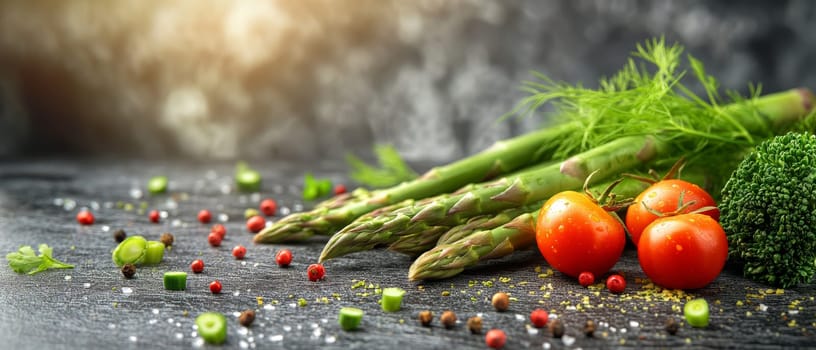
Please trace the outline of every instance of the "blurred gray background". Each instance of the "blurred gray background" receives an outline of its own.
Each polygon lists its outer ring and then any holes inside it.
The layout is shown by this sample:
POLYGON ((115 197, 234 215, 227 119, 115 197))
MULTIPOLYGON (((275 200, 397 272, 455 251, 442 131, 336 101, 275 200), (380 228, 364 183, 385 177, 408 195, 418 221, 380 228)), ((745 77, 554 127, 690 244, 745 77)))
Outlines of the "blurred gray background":
POLYGON ((749 82, 761 82, 766 93, 799 86, 816 87, 816 4, 812 1, 634 1, 612 0, 513 1, 255 0, 227 1, 16 1, 0 1, 0 157, 55 156, 120 156, 140 158, 243 159, 259 160, 341 158, 347 151, 366 156, 374 143, 392 143, 408 160, 439 162, 477 152, 495 141, 542 126, 544 117, 498 121, 523 95, 518 88, 534 69, 559 80, 593 86, 599 77, 612 74, 640 41, 662 35, 685 46, 728 88, 744 90, 749 82))

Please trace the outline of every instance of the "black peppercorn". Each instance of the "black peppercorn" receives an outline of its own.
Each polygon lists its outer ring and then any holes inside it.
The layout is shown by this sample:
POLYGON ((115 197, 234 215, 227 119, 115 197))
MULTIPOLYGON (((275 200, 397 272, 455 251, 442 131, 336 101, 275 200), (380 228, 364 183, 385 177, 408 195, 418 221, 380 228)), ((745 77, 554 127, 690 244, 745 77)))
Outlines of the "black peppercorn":
POLYGON ((666 331, 671 335, 675 335, 678 331, 679 329, 679 325, 677 321, 673 318, 670 318, 666 320, 665 327, 666 331))
POLYGON ((170 233, 163 233, 160 237, 160 241, 166 246, 164 247, 169 247, 173 245, 174 241, 174 236, 170 233))
POLYGON ((472 334, 480 334, 482 330, 482 318, 477 316, 472 316, 474 317, 470 317, 467 321, 467 324, 468 328, 472 334))
POLYGON ((587 337, 593 337, 596 327, 595 323, 591 320, 587 320, 584 326, 584 332, 587 337))
POLYGON ((113 237, 117 243, 120 243, 127 238, 127 236, 126 232, 122 229, 118 229, 113 233, 113 237))
POLYGON ((129 279, 133 277, 136 273, 136 269, 135 265, 128 263, 129 264, 125 264, 122 268, 121 271, 124 276, 124 277, 129 279))
POLYGON ((433 315, 431 311, 425 310, 426 311, 421 311, 418 316, 421 325, 427 327, 431 325, 433 319, 433 315))
POLYGON ((556 319, 551 322, 550 321, 549 328, 553 337, 556 338, 561 338, 564 334, 564 328, 563 323, 559 320, 556 319))
POLYGON ((239 322, 242 326, 247 327, 248 327, 254 322, 255 316, 255 311, 251 309, 247 309, 240 314, 239 318, 239 322))
POLYGON ((449 329, 454 327, 456 323, 457 319, 456 314, 452 311, 448 310, 448 311, 443 312, 441 316, 440 317, 440 322, 444 327, 449 329))

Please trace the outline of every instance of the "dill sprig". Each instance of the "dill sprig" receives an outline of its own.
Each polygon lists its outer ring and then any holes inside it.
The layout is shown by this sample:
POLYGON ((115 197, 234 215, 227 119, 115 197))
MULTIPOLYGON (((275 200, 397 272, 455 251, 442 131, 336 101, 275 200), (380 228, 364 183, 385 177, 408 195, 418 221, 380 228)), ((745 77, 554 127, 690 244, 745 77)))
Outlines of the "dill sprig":
POLYGON ((768 125, 752 103, 760 95, 761 87, 750 85, 750 96, 745 98, 733 91, 725 91, 729 103, 725 106, 717 79, 707 74, 702 63, 691 55, 686 55, 687 69, 681 69, 684 48, 678 44, 667 45, 664 38, 656 38, 637 45, 624 67, 611 77, 601 79, 597 90, 555 81, 541 73, 534 73, 537 80, 525 82, 522 89, 531 94, 514 109, 514 114, 527 114, 549 103, 556 112, 551 118, 554 123, 578 123, 581 131, 576 136, 552 141, 559 143, 556 157, 561 158, 596 147, 626 136, 652 135, 672 146, 664 162, 672 162, 681 156, 688 157, 690 166, 696 163, 717 164, 721 169, 711 169, 718 175, 725 175, 735 166, 741 153, 773 134, 772 125, 768 125), (695 93, 692 87, 683 82, 689 79, 703 89, 702 96, 695 93), (751 118, 751 129, 745 127, 746 114, 751 118), (718 159, 716 163, 707 163, 714 158, 718 159), (741 115, 738 123, 735 115, 741 115), (727 160, 726 154, 734 154, 727 160))
POLYGON ((366 163, 356 156, 349 154, 345 157, 350 168, 350 177, 360 184, 374 188, 382 188, 392 186, 416 178, 417 174, 407 165, 393 146, 389 145, 375 145, 374 150, 380 167, 373 166, 366 163))

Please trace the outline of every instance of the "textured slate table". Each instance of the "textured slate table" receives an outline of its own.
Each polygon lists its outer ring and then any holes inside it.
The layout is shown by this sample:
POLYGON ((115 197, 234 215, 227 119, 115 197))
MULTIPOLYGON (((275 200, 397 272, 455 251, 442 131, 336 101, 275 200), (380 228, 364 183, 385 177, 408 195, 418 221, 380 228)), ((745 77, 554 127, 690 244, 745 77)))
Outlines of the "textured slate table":
POLYGON ((438 282, 412 283, 405 278, 410 258, 385 251, 359 253, 327 263, 327 279, 314 283, 307 280, 304 269, 316 259, 326 239, 293 245, 254 245, 244 227, 243 211, 265 197, 274 197, 285 210, 302 210, 311 204, 299 202, 299 183, 304 170, 342 182, 342 164, 255 164, 265 178, 261 195, 245 195, 230 191, 232 163, 205 164, 51 160, 0 163, 0 249, 4 254, 24 245, 50 244, 57 258, 77 265, 74 270, 53 270, 33 276, 17 275, 5 265, 0 269, 0 349, 169 348, 207 347, 195 336, 194 316, 209 309, 229 315, 229 335, 225 348, 251 348, 484 348, 484 335, 470 335, 463 320, 481 313, 485 330, 499 327, 508 333, 507 348, 714 347, 816 347, 816 293, 811 285, 781 291, 747 281, 728 268, 711 286, 691 294, 708 298, 712 308, 711 326, 701 330, 683 325, 674 337, 664 332, 664 322, 670 315, 681 321, 683 296, 657 294, 646 282, 631 248, 615 268, 625 274, 629 283, 626 293, 615 296, 598 287, 586 289, 557 273, 551 274, 537 252, 529 250, 466 272, 455 278, 438 282), (173 232, 177 242, 158 267, 139 269, 136 279, 125 280, 110 259, 114 229, 155 239, 163 232, 173 232), (535 307, 545 307, 565 323, 567 336, 556 340, 545 330, 532 329, 526 316, 535 307), (173 292, 162 289, 162 273, 171 270, 188 271, 191 260, 202 258, 207 266, 201 275, 189 274, 187 291, 173 292), (226 219, 227 237, 221 248, 211 248, 205 240, 210 226, 197 223, 195 215, 203 207, 212 210, 216 219, 226 219), (385 313, 379 310, 377 287, 402 287, 408 291, 401 312, 385 313), (366 312, 360 331, 344 333, 335 322, 339 308, 344 306, 358 306, 366 312), (461 321, 453 330, 440 327, 437 317, 430 328, 421 327, 416 320, 418 311, 429 309, 437 316, 447 309, 455 311, 461 321), (138 191, 152 175, 168 175, 171 180, 170 194, 150 197, 138 191), (494 312, 488 299, 497 291, 508 291, 514 299, 508 312, 494 312), (279 268, 273 261, 273 253, 284 246, 293 250, 294 261, 290 268, 279 268), (240 326, 234 314, 248 308, 257 309, 257 320, 249 330, 240 326), (91 207, 97 219, 93 226, 79 226, 74 219, 79 207, 91 207), (160 224, 150 224, 141 206, 169 211, 160 224), (594 338, 586 338, 581 330, 586 319, 593 319, 599 327, 594 338), (247 260, 237 261, 229 253, 236 244, 248 246, 247 260), (224 284, 223 294, 213 296, 206 286, 216 278, 224 284), (300 297, 307 301, 307 306, 297 306, 300 297))

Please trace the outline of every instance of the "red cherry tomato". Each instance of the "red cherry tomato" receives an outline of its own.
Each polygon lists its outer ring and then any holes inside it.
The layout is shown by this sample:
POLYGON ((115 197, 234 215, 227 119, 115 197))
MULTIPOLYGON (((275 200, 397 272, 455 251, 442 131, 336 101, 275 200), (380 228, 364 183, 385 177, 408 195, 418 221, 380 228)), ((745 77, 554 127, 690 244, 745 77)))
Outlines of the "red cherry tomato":
POLYGON ((537 220, 536 239, 540 251, 549 264, 557 270, 576 279, 581 272, 591 272, 596 276, 601 276, 614 266, 620 257, 626 242, 625 232, 622 224, 584 194, 572 191, 564 191, 550 198, 542 207, 537 220))
MULTIPOLYGON (((706 206, 715 207, 716 203, 710 194, 695 184, 676 179, 670 179, 657 182, 639 194, 635 201, 627 210, 625 222, 634 244, 638 246, 640 237, 644 228, 657 219, 656 215, 649 211, 646 207, 661 213, 669 213, 677 210, 681 192, 683 196, 683 203, 695 202, 684 210, 685 214, 706 206)), ((712 217, 715 221, 719 219, 719 209, 712 209, 701 213, 712 217)))
POLYGON ((638 257, 642 268, 645 273, 655 284, 665 288, 674 289, 695 289, 704 287, 714 280, 721 272, 725 264, 728 253, 728 245, 726 236, 719 223, 709 216, 701 214, 684 214, 658 219, 644 229, 638 248, 638 257))

